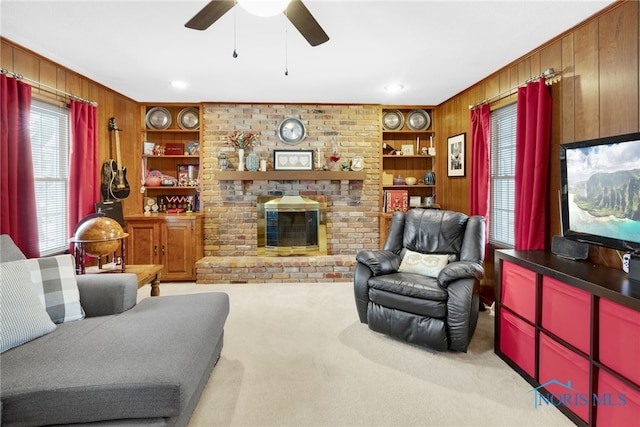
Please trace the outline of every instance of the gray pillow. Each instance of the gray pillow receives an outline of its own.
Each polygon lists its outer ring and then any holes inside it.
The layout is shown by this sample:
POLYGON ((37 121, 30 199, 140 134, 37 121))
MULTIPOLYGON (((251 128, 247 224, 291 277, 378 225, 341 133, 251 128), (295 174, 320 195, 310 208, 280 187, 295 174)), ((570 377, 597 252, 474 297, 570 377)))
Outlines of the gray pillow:
POLYGON ((25 260, 0 264, 0 304, 1 308, 0 313, 0 353, 49 333, 57 327, 51 320, 34 289, 29 284, 29 274, 24 266, 25 260))

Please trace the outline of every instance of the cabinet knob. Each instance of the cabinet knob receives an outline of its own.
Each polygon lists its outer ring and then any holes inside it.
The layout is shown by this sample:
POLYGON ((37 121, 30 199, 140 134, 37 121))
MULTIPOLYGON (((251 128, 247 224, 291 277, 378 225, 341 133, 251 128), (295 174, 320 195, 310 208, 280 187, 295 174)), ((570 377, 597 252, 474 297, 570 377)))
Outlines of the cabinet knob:
POLYGON ((157 255, 158 253, 157 249, 158 249, 157 245, 154 245, 154 255, 158 256, 157 255))

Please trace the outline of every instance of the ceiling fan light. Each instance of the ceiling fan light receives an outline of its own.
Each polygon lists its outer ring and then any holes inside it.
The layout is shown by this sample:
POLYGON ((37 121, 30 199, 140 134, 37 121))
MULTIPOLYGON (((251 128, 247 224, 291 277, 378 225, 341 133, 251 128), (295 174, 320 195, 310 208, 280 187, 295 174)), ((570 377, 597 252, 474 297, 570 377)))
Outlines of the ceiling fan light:
POLYGON ((238 0, 238 2, 245 10, 254 15, 264 17, 274 16, 284 11, 290 0, 238 0))

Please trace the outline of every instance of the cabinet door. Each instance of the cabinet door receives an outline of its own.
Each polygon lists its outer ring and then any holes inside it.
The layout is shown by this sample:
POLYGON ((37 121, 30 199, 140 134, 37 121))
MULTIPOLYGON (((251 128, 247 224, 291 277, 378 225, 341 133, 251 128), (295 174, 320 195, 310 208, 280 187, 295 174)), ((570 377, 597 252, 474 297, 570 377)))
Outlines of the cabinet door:
POLYGON ((127 230, 129 234, 127 241, 127 264, 160 264, 160 227, 157 221, 127 221, 127 230))
POLYGON ((179 220, 177 221, 168 221, 162 224, 162 257, 164 268, 162 278, 164 281, 173 280, 195 280, 194 239, 193 226, 194 222, 190 220, 179 220))

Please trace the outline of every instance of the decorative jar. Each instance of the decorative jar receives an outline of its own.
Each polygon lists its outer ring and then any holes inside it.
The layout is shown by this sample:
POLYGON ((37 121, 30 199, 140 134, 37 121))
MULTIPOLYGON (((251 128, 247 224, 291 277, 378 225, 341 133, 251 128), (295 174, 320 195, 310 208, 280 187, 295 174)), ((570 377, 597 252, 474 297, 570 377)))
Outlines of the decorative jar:
POLYGON ((260 159, 259 157, 256 153, 252 152, 246 157, 246 167, 248 171, 258 171, 258 170, 260 166, 260 159))

